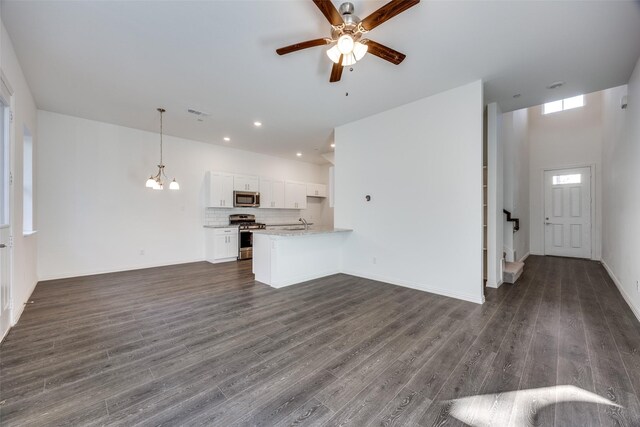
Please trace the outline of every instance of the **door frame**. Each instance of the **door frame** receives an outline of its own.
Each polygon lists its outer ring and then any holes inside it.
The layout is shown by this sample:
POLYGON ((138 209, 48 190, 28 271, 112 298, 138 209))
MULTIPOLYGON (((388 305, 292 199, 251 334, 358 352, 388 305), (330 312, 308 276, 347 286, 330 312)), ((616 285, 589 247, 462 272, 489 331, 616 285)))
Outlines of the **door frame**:
MULTIPOLYGON (((14 314, 14 282, 13 253, 13 236, 14 226, 13 221, 14 191, 13 178, 15 151, 15 125, 16 121, 15 108, 15 93, 8 79, 1 68, 0 70, 0 85, 4 85, 8 92, 9 100, 5 99, 8 105, 10 117, 8 125, 8 145, 6 154, 9 156, 5 161, 8 167, 8 176, 9 180, 8 187, 8 193, 7 227, 9 230, 9 242, 7 242, 8 272, 8 290, 9 306, 8 310, 9 322, 8 328, 4 331, 0 330, 0 340, 1 342, 13 326, 14 322, 13 316, 14 314)), ((0 146, 0 149, 5 148, 0 146)))
POLYGON ((540 173, 541 175, 542 188, 541 197, 542 201, 541 206, 542 211, 541 215, 543 235, 542 254, 546 257, 546 236, 544 220, 546 211, 546 200, 545 193, 546 189, 545 184, 545 174, 547 171, 551 171, 580 168, 590 168, 590 193, 591 201, 590 205, 591 217, 591 225, 590 229, 591 235, 591 246, 589 259, 594 260, 598 260, 597 253, 597 244, 599 244, 599 237, 597 240, 596 226, 597 222, 596 213, 597 200, 596 199, 596 174, 597 172, 595 163, 580 164, 572 164, 564 166, 556 166, 543 168, 540 173))

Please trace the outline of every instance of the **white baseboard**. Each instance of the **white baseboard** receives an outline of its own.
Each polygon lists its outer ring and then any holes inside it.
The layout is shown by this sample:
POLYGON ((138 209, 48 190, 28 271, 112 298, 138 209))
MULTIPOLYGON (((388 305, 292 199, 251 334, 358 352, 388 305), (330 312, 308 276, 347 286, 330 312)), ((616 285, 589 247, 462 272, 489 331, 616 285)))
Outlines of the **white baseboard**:
POLYGON ((38 282, 44 281, 64 279, 87 276, 120 272, 137 270, 151 268, 175 265, 205 261, 204 257, 199 259, 177 260, 164 262, 144 264, 117 269, 97 270, 90 270, 69 272, 50 275, 40 276, 38 282))
MULTIPOLYGON (((473 295, 463 293, 453 292, 443 289, 430 287, 424 285, 388 277, 381 276, 373 274, 343 269, 342 273, 363 278, 369 279, 418 290, 454 298, 463 300, 479 304, 484 304, 484 297, 482 294, 480 297, 473 295)), ((479 287, 481 288, 481 283, 479 283, 479 287)))
POLYGON ((531 255, 540 256, 545 256, 545 254, 541 252, 531 251, 527 254, 531 255))
POLYGON ((612 270, 603 259, 601 262, 607 272, 618 289, 626 302, 627 303, 638 320, 640 321, 640 308, 634 307, 631 299, 623 287, 621 283, 615 275, 612 270))
POLYGON ((494 288, 492 289, 497 289, 504 283, 503 280, 501 280, 496 284, 494 284, 487 282, 487 287, 494 288))
POLYGON ((281 288, 321 278, 341 273, 337 270, 327 270, 329 271, 321 272, 310 275, 303 275, 286 281, 278 282, 268 285, 274 288, 281 288))
POLYGON ((523 262, 529 257, 530 253, 531 252, 528 252, 517 261, 522 262, 523 262))

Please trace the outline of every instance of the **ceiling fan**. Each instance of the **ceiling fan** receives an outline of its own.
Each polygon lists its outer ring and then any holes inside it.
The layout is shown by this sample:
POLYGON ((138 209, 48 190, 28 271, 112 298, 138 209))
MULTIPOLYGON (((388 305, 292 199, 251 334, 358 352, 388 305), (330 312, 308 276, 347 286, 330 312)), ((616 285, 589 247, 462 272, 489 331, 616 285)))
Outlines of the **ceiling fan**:
POLYGON ((330 0, 312 0, 331 24, 331 37, 315 39, 294 44, 275 50, 280 55, 296 52, 303 49, 335 43, 331 48, 327 50, 327 54, 334 64, 330 76, 330 82, 338 82, 341 78, 343 67, 353 65, 358 61, 368 52, 392 63, 398 65, 405 59, 406 55, 369 39, 362 37, 376 27, 420 2, 420 0, 392 0, 362 20, 353 14, 354 8, 352 3, 346 2, 341 5, 338 11, 330 0))

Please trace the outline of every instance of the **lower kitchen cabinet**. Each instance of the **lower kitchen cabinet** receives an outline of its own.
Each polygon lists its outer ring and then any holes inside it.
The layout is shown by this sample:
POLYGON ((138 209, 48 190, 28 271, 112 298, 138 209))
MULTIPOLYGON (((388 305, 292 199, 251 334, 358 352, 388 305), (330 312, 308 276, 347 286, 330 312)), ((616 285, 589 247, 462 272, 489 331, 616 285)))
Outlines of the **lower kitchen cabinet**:
POLYGON ((226 228, 205 228, 205 258, 208 262, 215 263, 233 261, 237 260, 239 248, 238 233, 238 227, 230 227, 226 228))

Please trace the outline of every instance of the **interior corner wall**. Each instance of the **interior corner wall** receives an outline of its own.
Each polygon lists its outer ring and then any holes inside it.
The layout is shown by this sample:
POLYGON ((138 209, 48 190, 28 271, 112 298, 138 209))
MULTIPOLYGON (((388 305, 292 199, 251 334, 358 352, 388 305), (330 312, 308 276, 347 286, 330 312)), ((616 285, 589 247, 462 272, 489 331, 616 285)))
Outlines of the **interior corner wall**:
POLYGON ((603 190, 604 200, 603 204, 602 255, 603 264, 636 316, 640 320, 640 252, 640 60, 639 58, 628 85, 606 90, 603 95, 603 190), (628 94, 628 106, 626 110, 621 109, 621 96, 628 94))
POLYGON ((529 151, 528 128, 528 109, 522 109, 502 114, 502 135, 504 154, 504 208, 512 213, 512 217, 519 218, 520 231, 514 232, 512 222, 503 221, 505 250, 507 254, 507 261, 516 261, 521 260, 529 254, 529 212, 530 208, 529 199, 529 151))
POLYGON ((503 274, 502 269, 502 255, 504 247, 504 228, 503 199, 504 195, 503 184, 503 145, 501 128, 502 124, 502 113, 497 103, 487 104, 487 172, 488 176, 487 201, 487 249, 488 253, 487 260, 487 287, 498 288, 502 283, 503 274))
MULTIPOLYGON (((204 260, 205 171, 214 170, 328 184, 328 167, 300 161, 291 160, 165 135, 164 142, 164 157, 167 175, 177 178, 181 187, 179 191, 152 191, 143 185, 157 163, 159 152, 159 134, 40 110, 38 114, 39 135, 38 192, 39 229, 38 266, 40 280, 69 277, 204 260)), ((299 213, 315 222, 331 214, 322 212, 321 202, 310 199, 310 208, 299 213)), ((165 125, 171 120, 166 116, 165 125)))
MULTIPOLYGON (((29 297, 37 283, 37 234, 23 235, 23 166, 24 126, 31 131, 34 152, 37 152, 38 146, 37 112, 36 105, 16 55, 10 38, 2 22, 0 20, 0 68, 13 89, 12 106, 14 114, 13 127, 13 139, 11 149, 11 170, 13 178, 11 206, 11 222, 13 241, 12 253, 11 294, 12 302, 11 319, 13 325, 17 322, 29 297)), ((38 192, 36 187, 33 192, 38 192)))
POLYGON ((482 250, 482 185, 483 97, 481 80, 336 128, 335 201, 335 226, 354 230, 346 240, 343 249, 343 269, 345 273, 481 303, 483 299, 482 250))
POLYGON ((585 95, 585 107, 544 115, 542 113, 542 106, 533 107, 528 110, 529 136, 530 196, 530 253, 540 255, 544 254, 544 198, 543 175, 545 169, 559 169, 593 165, 595 177, 592 187, 592 202, 596 210, 592 213, 592 245, 591 258, 597 260, 601 258, 602 192, 602 96, 601 91, 585 95))

